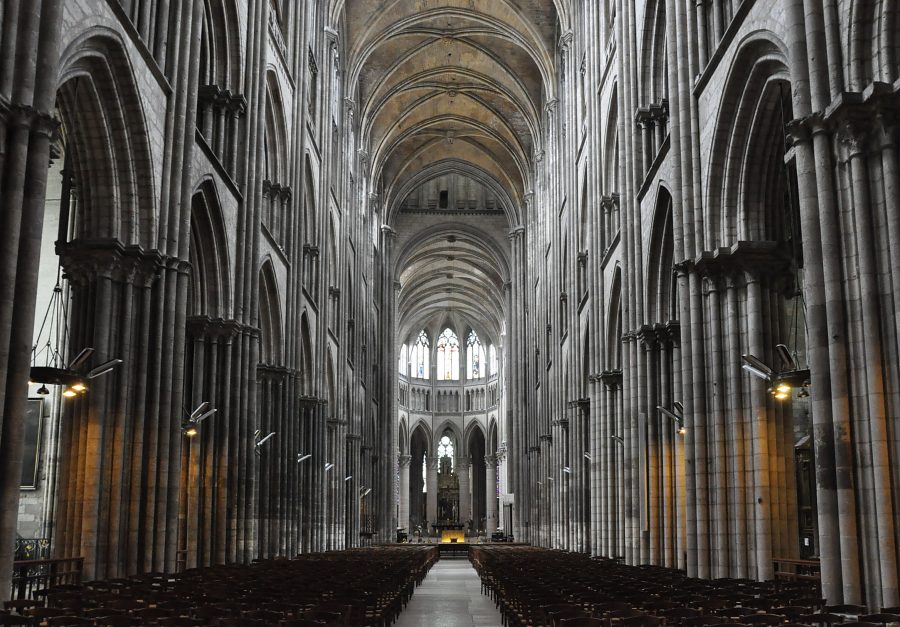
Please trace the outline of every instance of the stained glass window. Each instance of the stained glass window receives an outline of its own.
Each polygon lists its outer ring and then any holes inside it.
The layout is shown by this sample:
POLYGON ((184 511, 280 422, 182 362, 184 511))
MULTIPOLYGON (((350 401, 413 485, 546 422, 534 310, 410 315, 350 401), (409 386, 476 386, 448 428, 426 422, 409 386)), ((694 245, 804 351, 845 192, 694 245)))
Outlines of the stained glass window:
POLYGON ((490 374, 494 375, 498 373, 499 366, 498 361, 498 356, 496 348, 492 343, 489 348, 490 370, 490 374))
POLYGON ((424 330, 419 335, 416 343, 411 350, 410 360, 413 371, 410 373, 413 378, 418 378, 423 379, 430 378, 430 342, 428 336, 424 330))
POLYGON ((471 380, 481 378, 485 376, 485 351, 475 331, 473 329, 469 334, 467 340, 467 378, 471 380))
POLYGON ((403 344, 400 349, 399 361, 398 366, 399 373, 402 375, 408 375, 408 348, 406 344, 403 344))
POLYGON ((451 329, 447 328, 442 332, 437 341, 437 378, 445 380, 459 380, 459 341, 457 336, 451 329))

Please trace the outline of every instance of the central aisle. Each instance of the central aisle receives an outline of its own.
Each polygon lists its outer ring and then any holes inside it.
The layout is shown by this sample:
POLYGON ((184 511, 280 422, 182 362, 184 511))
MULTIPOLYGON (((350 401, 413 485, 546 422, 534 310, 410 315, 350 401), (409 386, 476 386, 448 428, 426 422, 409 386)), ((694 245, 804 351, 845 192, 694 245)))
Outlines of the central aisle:
POLYGON ((400 616, 396 627, 500 627, 502 623, 501 615, 489 597, 481 594, 481 582, 476 572, 468 560, 445 560, 437 562, 430 570, 422 584, 415 591, 411 600, 400 616))

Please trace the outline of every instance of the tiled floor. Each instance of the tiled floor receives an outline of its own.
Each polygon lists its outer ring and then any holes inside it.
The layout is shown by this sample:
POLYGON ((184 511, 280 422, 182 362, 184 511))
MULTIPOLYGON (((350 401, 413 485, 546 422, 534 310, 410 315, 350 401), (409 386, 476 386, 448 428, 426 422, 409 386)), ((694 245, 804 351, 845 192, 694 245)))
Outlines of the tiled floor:
POLYGON ((400 616, 396 627, 500 627, 502 623, 500 614, 489 597, 481 594, 479 577, 469 561, 464 559, 446 559, 440 561, 432 567, 422 584, 415 591, 411 600, 400 616))

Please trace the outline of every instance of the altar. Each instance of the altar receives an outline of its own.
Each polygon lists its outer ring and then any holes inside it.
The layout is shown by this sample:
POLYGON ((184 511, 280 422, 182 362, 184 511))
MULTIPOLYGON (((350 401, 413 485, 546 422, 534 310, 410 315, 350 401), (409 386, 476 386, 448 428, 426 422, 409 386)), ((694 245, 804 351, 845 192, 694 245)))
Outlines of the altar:
POLYGON ((465 543, 465 534, 464 525, 459 523, 436 523, 432 525, 435 536, 440 536, 440 543, 465 543))

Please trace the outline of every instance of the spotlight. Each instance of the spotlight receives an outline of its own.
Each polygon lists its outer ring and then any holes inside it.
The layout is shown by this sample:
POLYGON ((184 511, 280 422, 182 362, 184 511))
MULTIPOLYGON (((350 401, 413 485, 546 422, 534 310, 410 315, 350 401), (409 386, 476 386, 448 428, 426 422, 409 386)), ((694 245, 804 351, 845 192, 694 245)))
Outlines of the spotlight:
POLYGON ((189 438, 192 438, 198 435, 198 430, 195 425, 190 425, 183 429, 183 435, 189 438))
POLYGON ((353 478, 352 475, 348 475, 350 476, 345 477, 344 481, 346 482, 351 480, 353 478))
POLYGON ((624 440, 621 436, 617 435, 610 435, 610 438, 614 440, 620 444, 624 444, 624 440))
POLYGON ((680 426, 677 431, 678 434, 683 436, 684 435, 686 434, 687 430, 684 426, 680 426))
POLYGON ((325 466, 325 472, 327 472, 331 470, 334 466, 334 464, 332 463, 326 463, 325 466))
POLYGON ((63 391, 62 395, 67 398, 72 398, 77 396, 77 392, 75 391, 71 388, 67 388, 63 391))
POLYGON ((571 474, 571 468, 567 466, 566 466, 562 468, 562 471, 567 474, 571 474))
POLYGON ((86 392, 87 388, 84 384, 84 383, 79 382, 72 385, 71 389, 77 392, 81 393, 86 392))
POLYGON ((363 498, 369 494, 373 490, 370 488, 366 488, 364 492, 362 494, 360 498, 363 498))
POLYGON ((311 458, 313 456, 310 454, 306 454, 298 453, 297 456, 297 463, 300 463, 307 460, 311 458))
POLYGON ((810 394, 807 387, 804 386, 798 393, 798 398, 807 398, 811 395, 810 394))
POLYGON ((790 395, 788 393, 782 392, 776 392, 773 397, 777 400, 784 400, 788 399, 790 395))
POLYGON ((787 394, 791 392, 793 388, 789 385, 785 383, 781 383, 776 387, 776 391, 779 393, 787 394))
POLYGON ((584 458, 590 461, 592 460, 592 456, 590 452, 584 452, 584 458))
POLYGON ((37 394, 42 396, 49 395, 50 391, 45 384, 42 384, 40 388, 36 391, 37 394))

